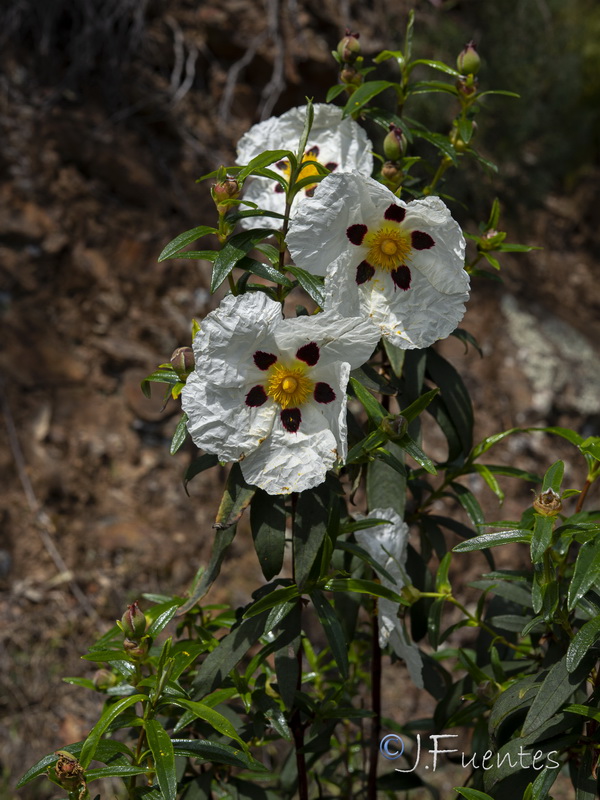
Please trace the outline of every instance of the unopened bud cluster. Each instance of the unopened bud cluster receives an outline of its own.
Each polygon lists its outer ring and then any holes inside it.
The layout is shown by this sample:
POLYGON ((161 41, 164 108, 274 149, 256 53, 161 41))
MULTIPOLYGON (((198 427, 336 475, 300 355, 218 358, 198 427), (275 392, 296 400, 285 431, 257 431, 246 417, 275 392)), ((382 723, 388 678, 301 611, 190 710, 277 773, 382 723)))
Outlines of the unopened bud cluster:
POLYGON ((125 636, 123 644, 123 648, 132 659, 142 659, 147 655, 150 643, 149 639, 146 635, 147 623, 146 617, 140 609, 137 602, 129 605, 118 624, 125 636))
POLYGON ((383 142, 383 148, 384 154, 387 160, 383 165, 381 175, 386 186, 392 190, 397 189, 400 185, 404 176, 402 170, 401 162, 406 152, 407 146, 407 140, 401 128, 392 123, 389 126, 389 131, 383 142))
POLYGON ((481 58, 477 52, 475 43, 471 40, 463 49, 457 57, 457 69, 461 73, 456 83, 457 88, 463 100, 470 104, 475 98, 477 87, 477 80, 476 75, 479 71, 481 63, 481 58))
POLYGON ((70 753, 64 750, 60 750, 56 752, 58 759, 54 767, 54 773, 57 783, 64 789, 70 793, 79 789, 79 797, 87 797, 85 774, 78 760, 70 753))
POLYGON ((559 494, 551 488, 537 495, 533 503, 533 508, 538 514, 549 517, 556 516, 559 514, 562 509, 562 502, 559 494))
POLYGON ((232 204, 228 201, 236 200, 240 196, 241 189, 237 180, 231 176, 227 176, 213 185, 211 194, 216 206, 218 213, 221 215, 225 214, 230 208, 232 204))
POLYGON ((346 91, 351 95, 363 82, 363 76, 360 69, 364 58, 360 55, 361 49, 359 38, 360 34, 346 30, 344 37, 340 40, 334 54, 340 66, 340 82, 345 85, 346 91))

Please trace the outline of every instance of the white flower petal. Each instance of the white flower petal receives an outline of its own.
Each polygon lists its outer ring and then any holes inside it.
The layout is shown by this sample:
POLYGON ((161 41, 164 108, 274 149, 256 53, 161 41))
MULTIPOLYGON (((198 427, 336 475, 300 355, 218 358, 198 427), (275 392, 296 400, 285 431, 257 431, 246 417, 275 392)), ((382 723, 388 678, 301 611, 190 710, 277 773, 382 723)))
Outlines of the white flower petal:
POLYGON ((291 433, 285 430, 278 413, 275 420, 271 434, 260 447, 241 462, 241 469, 246 481, 263 489, 270 494, 286 494, 292 492, 300 492, 318 485, 325 480, 327 470, 333 466, 338 457, 338 447, 334 435, 328 426, 327 419, 310 403, 302 406, 301 410, 302 420, 297 433, 291 433))
POLYGON ((286 319, 278 326, 275 336, 278 347, 291 356, 295 355, 300 343, 307 344, 312 341, 318 341, 320 350, 319 361, 320 366, 339 361, 350 363, 352 369, 362 366, 371 355, 380 337, 380 333, 370 321, 357 316, 353 319, 345 318, 334 312, 321 313, 308 317, 304 316, 295 318, 286 319))
POLYGON ((339 460, 345 461, 347 453, 347 399, 346 390, 350 373, 350 365, 346 363, 339 363, 324 365, 319 363, 311 370, 310 377, 315 383, 322 382, 327 384, 335 394, 335 400, 329 403, 320 403, 315 400, 315 407, 324 417, 336 440, 339 460))
MULTIPOLYGON (((335 163, 338 171, 354 171, 367 176, 371 174, 373 166, 372 145, 363 129, 351 118, 342 119, 342 109, 328 104, 315 104, 314 109, 314 120, 307 144, 307 151, 315 146, 319 148, 317 160, 322 164, 335 163)), ((280 116, 271 118, 252 127, 239 141, 236 163, 244 165, 266 150, 286 149, 295 152, 304 127, 306 116, 306 106, 292 109, 280 116)), ((285 194, 275 191, 275 181, 261 178, 251 178, 246 183, 243 196, 263 209, 285 213, 285 194)), ((241 227, 248 229, 256 227, 258 218, 250 217, 240 221, 241 227)), ((292 207, 292 214, 305 198, 304 192, 299 192, 292 207)), ((275 228, 281 228, 281 223, 274 219, 268 222, 275 228)), ((276 164, 270 168, 277 171, 276 164)))
POLYGON ((251 386, 229 389, 210 381, 200 372, 194 372, 189 377, 182 393, 182 408, 188 417, 187 427, 195 444, 210 453, 214 453, 223 461, 238 461, 260 446, 271 431, 276 413, 275 404, 270 400, 260 407, 254 408, 247 406, 245 402, 245 394, 251 386))

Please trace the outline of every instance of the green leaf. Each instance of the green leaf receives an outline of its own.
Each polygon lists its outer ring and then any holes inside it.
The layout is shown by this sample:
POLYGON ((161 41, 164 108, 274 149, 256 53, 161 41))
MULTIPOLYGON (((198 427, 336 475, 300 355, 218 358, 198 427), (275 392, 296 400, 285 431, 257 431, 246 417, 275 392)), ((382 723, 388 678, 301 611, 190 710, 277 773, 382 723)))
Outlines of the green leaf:
POLYGON ((596 461, 600 461, 600 437, 589 437, 580 444, 579 448, 582 453, 591 455, 596 461))
POLYGON ((531 555, 532 563, 536 564, 542 561, 544 553, 550 548, 552 541, 552 537, 554 526, 554 518, 542 516, 536 513, 534 520, 534 527, 531 542, 531 555))
POLYGON ((503 502, 505 495, 493 473, 486 465, 480 464, 475 464, 474 469, 484 480, 487 485, 497 497, 500 503, 503 502))
POLYGON ((445 603, 445 598, 437 598, 431 605, 429 609, 427 626, 429 641, 432 648, 436 651, 439 644, 440 638, 440 629, 442 614, 445 603))
POLYGON ((146 633, 152 638, 156 637, 167 625, 174 617, 177 613, 178 609, 182 602, 178 599, 172 600, 151 609, 153 619, 146 633))
POLYGON ((231 271, 247 254, 257 243, 277 232, 272 229, 266 228, 259 228, 240 233, 231 237, 220 252, 214 262, 210 289, 213 294, 216 290, 227 277, 231 271))
POLYGON ((491 796, 485 793, 478 790, 468 788, 460 787, 455 787, 454 790, 463 796, 467 800, 495 800, 491 796))
POLYGON ((600 540, 597 539, 583 543, 578 554, 572 579, 569 585, 568 594, 568 608, 570 612, 576 606, 578 602, 600 578, 600 540))
POLYGON ((174 698, 169 698, 167 702, 177 705, 191 712, 194 718, 199 718, 207 722, 218 732, 227 737, 236 741, 245 749, 246 745, 240 737, 230 721, 224 716, 208 705, 197 701, 193 701, 183 697, 178 697, 174 698))
POLYGON ((549 720, 586 680, 589 670, 588 663, 580 663, 576 670, 569 672, 566 661, 566 655, 554 664, 543 681, 530 707, 522 727, 522 737, 535 733, 542 724, 549 720))
MULTIPOLYGON (((406 477, 380 459, 368 463, 366 483, 367 499, 369 509, 392 507, 403 519, 405 508, 407 483, 406 477)), ((401 448, 396 443, 389 443, 387 447, 391 455, 403 464, 404 454, 401 448)))
POLYGON ((314 108, 312 99, 307 98, 306 115, 302 133, 299 141, 297 155, 299 161, 301 161, 305 153, 309 135, 314 121, 314 108))
POLYGON ((192 260, 204 260, 212 262, 216 259, 219 251, 211 250, 191 250, 187 251, 181 251, 173 258, 192 260))
POLYGON ((211 741, 199 739, 173 739, 172 742, 176 756, 184 756, 214 763, 221 763, 236 767, 251 769, 262 773, 266 772, 266 768, 259 762, 239 749, 223 744, 211 741))
POLYGON ((343 629, 335 611, 322 593, 317 590, 313 590, 310 594, 312 600, 316 611, 325 633, 334 659, 340 671, 342 678, 346 679, 349 673, 348 654, 348 644, 344 635, 343 629))
POLYGON ((100 718, 87 737, 82 746, 79 761, 82 767, 86 769, 94 758, 101 738, 111 723, 125 710, 138 702, 146 702, 148 699, 146 695, 140 694, 135 695, 119 700, 113 704, 107 705, 104 709, 100 718))
POLYGON ((263 596, 258 600, 250 605, 244 613, 244 618, 249 618, 257 615, 276 606, 283 606, 289 601, 299 596, 300 592, 297 586, 294 585, 276 589, 263 596))
POLYGON ((411 62, 409 67, 411 71, 416 65, 424 65, 428 66, 457 78, 460 77, 460 73, 455 69, 439 61, 426 59, 419 59, 411 62))
POLYGON ((384 337, 383 341, 383 346, 393 372, 397 377, 401 377, 405 354, 405 350, 397 347, 390 343, 388 339, 384 337))
POLYGON ((151 392, 149 384, 154 382, 163 383, 173 386, 180 382, 180 377, 170 366, 169 368, 161 369, 160 368, 150 375, 145 378, 141 383, 141 389, 143 393, 147 398, 151 398, 151 392))
POLYGON ((461 138, 467 145, 472 137, 474 128, 473 121, 467 118, 461 117, 458 120, 458 131, 461 138))
POLYGON ((215 466, 219 463, 218 456, 214 454, 205 453, 193 460, 184 472, 183 479, 184 488, 189 497, 187 485, 194 477, 202 472, 215 466))
POLYGON ((327 532, 327 527, 329 516, 329 507, 333 500, 332 495, 326 485, 322 484, 321 486, 302 492, 298 497, 294 522, 294 573, 297 584, 302 589, 307 580, 327 532))
POLYGON ((515 529, 517 530, 508 530, 480 535, 460 543, 451 549, 454 552, 467 552, 475 550, 479 550, 504 544, 517 542, 526 543, 530 543, 532 532, 528 530, 515 529))
POLYGON ((474 347, 479 353, 482 358, 483 356, 483 352, 477 341, 474 336, 464 329, 460 328, 456 328, 451 334, 453 336, 457 338, 464 343, 465 347, 465 354, 468 349, 468 344, 474 347))
MULTIPOLYGON (((280 213, 257 208, 253 208, 248 210, 231 213, 227 215, 227 219, 228 223, 232 224, 242 219, 261 217, 265 217, 279 219, 285 219, 284 215, 280 213)), ((215 251, 214 256, 216 257, 217 253, 215 251)), ((256 248, 260 250, 262 248, 258 247, 256 248)))
POLYGON ((259 615, 246 619, 234 626, 231 630, 208 655, 201 665, 194 681, 195 695, 196 699, 203 697, 221 686, 229 672, 234 669, 248 651, 258 640, 263 633, 269 612, 265 611, 259 615))
POLYGON ((323 307, 324 303, 323 288, 323 280, 296 266, 287 265, 286 270, 297 280, 300 285, 315 302, 318 306, 323 307))
POLYGON ((334 578, 327 581, 322 588, 328 591, 355 592, 371 595, 377 597, 382 597, 396 603, 400 603, 405 604, 403 598, 398 594, 378 583, 374 581, 350 578, 334 578))
POLYGON ((566 663, 568 671, 571 672, 577 668, 586 654, 592 647, 600 637, 600 615, 585 623, 572 639, 567 652, 566 663))
POLYGON ((397 85, 394 82, 380 80, 378 81, 368 81, 363 84, 351 95, 343 109, 345 116, 352 114, 356 114, 361 109, 372 99, 387 89, 395 89, 397 85))
POLYGON ((326 95, 326 103, 330 103, 337 97, 344 92, 346 88, 345 84, 338 84, 330 87, 326 95))
POLYGON ((156 719, 146 720, 145 728, 148 744, 152 752, 156 774, 161 793, 164 800, 176 800, 177 792, 177 780, 173 745, 168 734, 156 719))
POLYGON ((181 257, 177 254, 185 247, 198 239, 203 237, 209 234, 216 233, 217 229, 205 226, 199 226, 182 233, 170 242, 166 246, 158 257, 159 262, 173 258, 181 257))
POLYGON ((468 515, 475 528, 479 528, 485 524, 485 518, 480 505, 473 493, 468 489, 462 485, 452 481, 450 485, 460 503, 468 515))
POLYGON ((441 81, 429 80, 431 81, 418 81, 409 85, 408 92, 413 95, 420 94, 438 92, 448 93, 457 96, 458 92, 457 88, 453 84, 441 81))
POLYGON ((246 256, 237 263, 237 268, 242 269, 270 281, 291 289, 293 285, 291 281, 276 268, 271 265, 246 256))
POLYGON ((399 442, 399 446, 421 466, 430 474, 437 474, 437 470, 432 460, 426 455, 412 438, 406 433, 399 442))
POLYGON ((283 564, 286 530, 286 512, 284 499, 280 496, 274 497, 259 489, 252 499, 250 509, 250 524, 255 548, 262 572, 266 580, 270 580, 281 571, 283 564))
POLYGON ((560 490, 564 471, 564 462, 559 460, 552 465, 546 472, 544 476, 542 491, 546 491, 551 489, 560 494, 560 490))
POLYGON ((350 385, 356 397, 362 404, 372 425, 377 428, 384 418, 388 416, 388 412, 386 410, 356 378, 350 376, 350 385))
POLYGON ((148 773, 148 768, 140 766, 128 765, 119 765, 115 764, 107 767, 86 770, 85 776, 88 783, 100 779, 111 777, 118 777, 123 778, 148 773))
POLYGON ((170 447, 170 454, 173 455, 179 450, 185 441, 188 433, 187 424, 188 419, 187 415, 184 411, 179 420, 174 433, 170 447))
POLYGON ((446 136, 436 133, 432 133, 428 131, 413 128, 412 132, 415 137, 421 138, 433 145, 446 156, 451 159, 454 164, 458 164, 457 152, 446 136))
POLYGON ((263 152, 251 160, 239 173, 236 177, 238 181, 244 181, 252 173, 262 170, 272 164, 282 160, 290 160, 295 161, 295 157, 292 151, 280 149, 278 150, 268 150, 263 152))
POLYGON ((458 372, 449 362, 432 349, 427 350, 427 372, 431 378, 440 389, 442 398, 448 410, 449 416, 459 435, 465 455, 472 449, 473 425, 474 424, 472 403, 468 392, 458 372))
POLYGON ((417 418, 429 405, 439 393, 441 389, 437 388, 427 392, 419 397, 407 407, 401 410, 401 414, 405 417, 408 422, 410 422, 417 418))

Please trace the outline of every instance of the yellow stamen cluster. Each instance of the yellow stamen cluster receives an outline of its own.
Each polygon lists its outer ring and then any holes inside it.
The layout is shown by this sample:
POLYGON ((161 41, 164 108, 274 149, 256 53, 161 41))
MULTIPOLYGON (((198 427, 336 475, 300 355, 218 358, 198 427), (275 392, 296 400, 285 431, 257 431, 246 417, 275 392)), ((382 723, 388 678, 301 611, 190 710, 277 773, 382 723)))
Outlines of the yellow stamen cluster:
POLYGON ((296 408, 302 405, 314 390, 314 382, 305 375, 307 365, 297 362, 292 366, 277 363, 271 367, 266 389, 267 395, 270 397, 284 409, 291 408, 296 408))
POLYGON ((368 263, 375 267, 389 271, 393 270, 400 266, 405 265, 410 258, 412 247, 410 233, 402 229, 398 224, 386 223, 373 233, 368 233, 365 237, 364 243, 369 249, 366 259, 368 263))

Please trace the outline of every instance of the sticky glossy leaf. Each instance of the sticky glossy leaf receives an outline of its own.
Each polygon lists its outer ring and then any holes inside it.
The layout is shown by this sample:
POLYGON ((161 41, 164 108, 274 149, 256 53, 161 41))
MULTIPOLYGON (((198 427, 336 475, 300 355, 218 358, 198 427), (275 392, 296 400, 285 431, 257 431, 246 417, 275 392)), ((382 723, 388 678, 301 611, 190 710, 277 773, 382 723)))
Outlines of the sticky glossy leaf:
POLYGON ((175 600, 171 600, 159 606, 155 606, 147 615, 152 619, 147 631, 147 635, 153 638, 157 636, 175 616, 181 603, 179 599, 175 600))
POLYGON ((589 671, 588 664, 583 661, 572 673, 567 670, 566 655, 554 664, 544 679, 532 703, 522 727, 522 736, 527 736, 535 732, 545 722, 551 718, 582 684, 586 679, 589 671))
POLYGON ((300 592, 297 586, 294 585, 276 589, 263 596, 249 607, 243 616, 247 618, 255 616, 278 605, 284 605, 289 601, 299 596, 300 592))
POLYGON ((250 503, 257 489, 247 484, 242 474, 239 463, 234 463, 230 471, 224 493, 217 514, 214 527, 220 530, 226 529, 237 523, 250 503))
POLYGON ((535 516, 533 533, 531 541, 531 555, 532 563, 539 563, 542 559, 544 554, 551 545, 554 525, 554 519, 536 514, 535 516))
POLYGON ((491 796, 481 791, 469 788, 461 787, 455 787, 454 790, 467 800, 495 800, 491 796))
POLYGON ((100 718, 87 737, 83 744, 79 758, 81 766, 86 769, 94 758, 101 738, 109 726, 123 711, 139 702, 147 702, 147 696, 142 694, 135 694, 135 695, 119 700, 113 704, 106 706, 100 718))
POLYGON ((564 462, 559 460, 552 465, 545 473, 544 477, 542 490, 545 491, 552 488, 555 492, 560 493, 561 484, 564 472, 564 462))
POLYGON ((427 352, 427 372, 431 378, 441 390, 441 396, 448 410, 451 420, 459 435, 465 454, 471 451, 473 431, 473 409, 469 394, 458 372, 450 363, 430 348, 427 352))
POLYGON ((386 337, 382 339, 383 346, 393 372, 397 377, 401 377, 405 354, 405 350, 397 347, 390 343, 386 337))
POLYGON ((350 377, 350 384, 355 395, 363 406, 371 423, 374 427, 378 426, 384 418, 388 416, 388 412, 383 407, 359 381, 354 377, 350 377))
POLYGON ((399 442, 399 446, 421 466, 430 474, 437 474, 437 470, 432 460, 428 457, 411 437, 407 433, 399 442))
POLYGON ((338 84, 330 87, 326 95, 326 103, 330 103, 337 97, 345 91, 345 84, 338 84))
POLYGON ((600 540, 595 540, 586 542, 582 545, 578 554, 572 579, 569 585, 568 596, 568 607, 571 611, 578 602, 600 578, 600 540))
POLYGON ((157 780, 164 800, 176 800, 177 790, 177 780, 173 745, 168 734, 156 719, 150 719, 144 724, 149 747, 152 751, 157 780))
POLYGON ((295 576, 298 586, 302 588, 310 573, 324 538, 327 534, 327 526, 329 515, 329 506, 333 499, 328 487, 324 484, 316 488, 304 491, 298 497, 294 522, 294 554, 295 576))
POLYGON ((334 659, 340 671, 342 678, 346 679, 349 673, 348 654, 348 644, 344 635, 343 629, 337 616, 335 611, 329 602, 320 591, 314 590, 310 595, 316 611, 325 633, 334 659))
POLYGON ((272 229, 266 228, 259 228, 237 234, 231 237, 220 252, 213 265, 213 267, 210 290, 213 294, 221 284, 227 277, 231 271, 247 254, 257 243, 277 232, 272 229))
POLYGON ((92 781, 109 777, 119 777, 123 778, 148 773, 148 768, 140 766, 128 765, 119 765, 115 764, 101 768, 91 769, 86 770, 86 779, 89 784, 92 781))
POLYGON ((367 81, 355 90, 346 103, 344 107, 344 115, 355 114, 359 111, 371 100, 376 96, 380 94, 387 89, 396 88, 396 84, 388 81, 379 80, 379 81, 367 81))
POLYGON ((223 735, 238 742, 245 748, 245 744, 238 734, 230 721, 224 716, 208 705, 197 701, 194 701, 181 697, 171 698, 169 701, 191 712, 194 718, 199 718, 207 722, 217 731, 223 735))
POLYGON ((415 66, 422 65, 428 66, 452 76, 456 78, 460 77, 460 73, 455 69, 440 61, 427 59, 417 59, 419 60, 412 61, 410 65, 410 69, 414 68, 415 66))
POLYGON ((458 164, 457 154, 455 149, 449 141, 447 137, 441 134, 433 133, 425 130, 415 129, 413 128, 412 132, 415 137, 423 139, 433 145, 446 156, 451 159, 454 164, 458 164))
POLYGON ((285 502, 281 496, 274 497, 258 489, 251 502, 250 511, 250 524, 255 548, 264 577, 269 581, 282 570, 285 546, 286 526, 286 515, 285 502))
POLYGON ((276 268, 271 265, 246 256, 237 263, 237 268, 245 270, 253 274, 288 288, 292 288, 292 282, 276 268))
POLYGON ((600 637, 600 615, 588 621, 587 621, 575 635, 570 644, 567 653, 566 663, 568 671, 571 672, 577 668, 583 658, 600 637))
POLYGON ((323 285, 323 280, 296 266, 287 265, 286 270, 297 280, 299 284, 320 307, 324 306, 323 285))
POLYGON ((268 150, 263 152, 251 160, 248 165, 244 166, 236 177, 238 181, 244 181, 250 174, 263 169, 278 161, 285 160, 295 159, 294 154, 288 150, 278 149, 280 150, 268 150))
POLYGON ((238 748, 216 742, 199 739, 173 739, 172 742, 176 756, 185 756, 202 760, 255 770, 263 773, 267 771, 262 764, 238 748))
POLYGON ((202 226, 198 226, 181 234, 167 244, 159 256, 157 261, 161 262, 165 260, 180 257, 178 253, 191 243, 209 234, 216 233, 216 229, 212 227, 202 226))
MULTIPOLYGON (((384 461, 378 459, 369 463, 367 469, 366 489, 369 509, 391 507, 403 518, 404 514, 406 498, 406 477, 384 461)), ((387 448, 392 455, 403 464, 404 454, 400 447, 393 443, 388 443, 387 448)))
POLYGON ((385 598, 397 603, 404 603, 403 598, 398 594, 376 582, 368 580, 349 578, 336 578, 328 580, 324 585, 323 588, 329 591, 346 591, 362 593, 385 598))
POLYGON ((453 552, 467 552, 475 550, 479 550, 504 544, 517 542, 526 543, 530 542, 532 532, 527 530, 515 529, 480 535, 460 543, 453 548, 453 552))
POLYGON ((439 393, 441 389, 437 388, 427 392, 420 396, 408 406, 402 409, 401 413, 407 420, 409 422, 418 417, 429 405, 439 393))
POLYGON ((185 441, 188 435, 187 426, 187 422, 188 418, 186 413, 183 412, 179 420, 174 433, 170 447, 170 454, 173 455, 179 450, 185 441))

